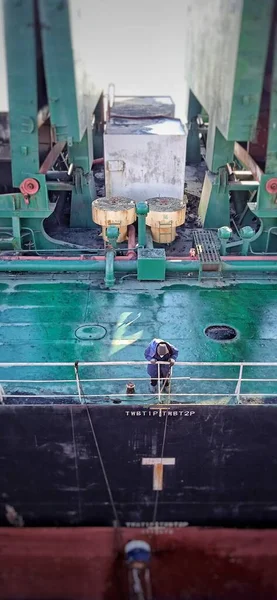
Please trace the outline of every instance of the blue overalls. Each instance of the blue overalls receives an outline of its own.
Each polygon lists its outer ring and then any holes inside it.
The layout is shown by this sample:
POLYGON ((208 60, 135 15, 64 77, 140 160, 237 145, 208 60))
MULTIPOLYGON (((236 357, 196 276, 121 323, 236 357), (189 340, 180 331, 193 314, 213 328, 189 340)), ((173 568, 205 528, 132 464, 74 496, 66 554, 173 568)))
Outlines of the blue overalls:
MULTIPOLYGON (((146 349, 144 353, 146 360, 150 361, 153 359, 157 360, 157 362, 168 362, 172 357, 175 361, 178 356, 178 349, 172 345, 160 339, 153 339, 149 345, 146 349), (162 357, 158 354, 157 349, 158 345, 162 343, 166 345, 168 349, 168 353, 162 357)), ((158 380, 158 364, 149 364, 147 367, 147 371, 151 378, 151 385, 156 387, 158 380)), ((170 374, 170 365, 160 365, 160 376, 161 380, 165 380, 170 374)))

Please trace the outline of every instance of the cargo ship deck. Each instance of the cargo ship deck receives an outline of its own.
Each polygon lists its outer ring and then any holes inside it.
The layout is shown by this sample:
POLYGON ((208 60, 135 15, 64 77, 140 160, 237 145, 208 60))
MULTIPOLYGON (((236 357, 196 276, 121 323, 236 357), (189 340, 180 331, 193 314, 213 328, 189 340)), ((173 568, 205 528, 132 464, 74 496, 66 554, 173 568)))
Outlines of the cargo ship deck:
POLYGON ((79 399, 74 372, 74 362, 79 362, 79 375, 86 401, 93 404, 177 402, 234 404, 238 403, 273 404, 277 401, 277 368, 274 364, 277 354, 277 283, 231 283, 214 287, 177 283, 141 283, 125 277, 111 290, 100 289, 95 276, 57 275, 49 276, 22 276, 18 279, 11 275, 0 280, 1 339, 0 352, 0 381, 3 388, 5 404, 78 403, 79 399), (179 357, 173 371, 171 393, 160 397, 150 394, 143 351, 154 337, 167 340, 179 348, 179 357), (209 329, 214 326, 226 326, 233 329, 233 339, 218 340, 208 337, 209 329), (241 363, 245 363, 240 389, 240 398, 236 392, 241 363), (126 384, 131 381, 135 382, 135 395, 126 395, 126 384), (105 363, 87 366, 81 363, 105 363))

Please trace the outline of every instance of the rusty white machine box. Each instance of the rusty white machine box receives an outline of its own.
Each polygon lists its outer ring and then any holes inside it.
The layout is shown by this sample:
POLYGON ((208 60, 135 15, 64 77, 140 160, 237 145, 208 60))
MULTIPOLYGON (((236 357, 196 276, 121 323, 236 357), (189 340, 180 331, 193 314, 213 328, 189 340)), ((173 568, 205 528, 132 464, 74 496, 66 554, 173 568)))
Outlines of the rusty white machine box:
POLYGON ((106 196, 124 196, 139 201, 158 196, 169 196, 182 199, 184 194, 185 159, 186 149, 186 130, 179 119, 166 118, 150 119, 127 119, 114 117, 107 122, 104 138, 106 196))

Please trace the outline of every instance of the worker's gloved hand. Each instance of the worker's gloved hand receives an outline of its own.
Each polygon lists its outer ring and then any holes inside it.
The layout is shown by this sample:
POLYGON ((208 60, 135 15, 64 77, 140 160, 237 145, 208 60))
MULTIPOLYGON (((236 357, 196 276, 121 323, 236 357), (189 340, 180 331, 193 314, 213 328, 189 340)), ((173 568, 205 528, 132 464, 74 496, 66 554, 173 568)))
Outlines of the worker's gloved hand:
POLYGON ((174 366, 175 362, 176 361, 172 358, 170 358, 169 362, 171 367, 174 366))
POLYGON ((152 363, 150 364, 154 364, 158 361, 154 358, 152 358, 150 362, 152 363))

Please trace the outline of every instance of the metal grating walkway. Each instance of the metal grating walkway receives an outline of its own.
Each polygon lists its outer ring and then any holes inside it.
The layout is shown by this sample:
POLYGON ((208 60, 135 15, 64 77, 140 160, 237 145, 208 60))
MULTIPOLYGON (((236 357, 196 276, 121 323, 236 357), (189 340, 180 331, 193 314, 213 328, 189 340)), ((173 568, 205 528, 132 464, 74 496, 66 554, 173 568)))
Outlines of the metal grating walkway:
POLYGON ((220 264, 221 261, 217 246, 218 241, 215 232, 207 230, 198 230, 193 230, 193 238, 197 254, 199 261, 203 264, 220 264))

